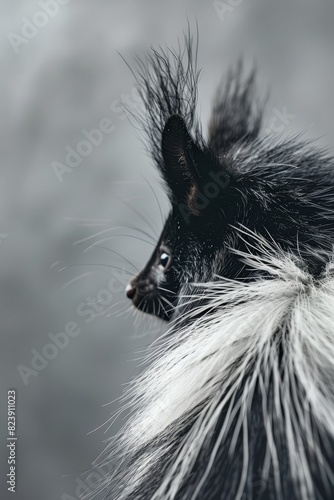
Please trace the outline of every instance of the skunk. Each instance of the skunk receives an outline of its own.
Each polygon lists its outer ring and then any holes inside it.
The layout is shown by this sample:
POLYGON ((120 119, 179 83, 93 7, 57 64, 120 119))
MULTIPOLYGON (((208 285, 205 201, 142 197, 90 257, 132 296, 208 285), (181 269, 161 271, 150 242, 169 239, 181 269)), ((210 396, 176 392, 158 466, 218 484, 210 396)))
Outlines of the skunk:
POLYGON ((137 85, 145 105, 145 112, 139 118, 148 137, 149 150, 165 184, 171 208, 155 250, 142 271, 129 282, 125 292, 137 309, 169 322, 168 332, 159 339, 150 355, 150 366, 131 386, 125 397, 125 406, 130 412, 129 420, 107 451, 110 457, 119 456, 119 464, 113 476, 104 480, 105 498, 116 500, 207 500, 334 499, 334 166, 334 160, 314 145, 297 137, 285 140, 262 131, 264 105, 256 95, 256 72, 245 73, 241 65, 229 73, 215 100, 207 134, 203 133, 196 114, 198 81, 197 54, 198 42, 186 35, 185 49, 152 51, 144 61, 138 60, 137 85))

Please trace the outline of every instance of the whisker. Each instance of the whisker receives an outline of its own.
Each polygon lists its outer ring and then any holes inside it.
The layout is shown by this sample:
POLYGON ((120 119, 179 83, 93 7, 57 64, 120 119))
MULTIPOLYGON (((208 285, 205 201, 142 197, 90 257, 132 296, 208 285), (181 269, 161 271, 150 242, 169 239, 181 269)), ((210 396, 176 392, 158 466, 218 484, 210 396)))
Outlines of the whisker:
POLYGON ((147 178, 142 174, 141 175, 145 180, 149 186, 154 196, 158 206, 161 218, 161 221, 164 226, 164 220, 160 203, 156 194, 151 184, 147 178))
POLYGON ((96 245, 96 247, 103 249, 121 257, 122 258, 135 269, 135 271, 139 273, 139 269, 129 260, 127 259, 121 254, 112 249, 100 245, 96 245))
POLYGON ((108 314, 107 318, 108 317, 112 315, 117 316, 115 317, 120 317, 127 312, 128 312, 128 317, 131 312, 132 308, 130 304, 130 306, 126 306, 124 310, 121 309, 112 314, 108 314))
POLYGON ((134 207, 130 204, 123 200, 116 197, 115 196, 116 199, 126 205, 126 206, 132 210, 144 221, 157 237, 158 238, 157 230, 151 223, 145 215, 138 209, 134 207))
POLYGON ((163 309, 163 311, 166 315, 167 317, 167 312, 163 304, 162 303, 161 299, 162 298, 158 297, 159 306, 163 309))
POLYGON ((76 227, 102 227, 107 225, 107 223, 79 223, 81 224, 76 224, 76 227))
POLYGON ((63 217, 63 220, 74 222, 95 223, 93 222, 100 223, 108 223, 112 221, 110 219, 88 218, 83 218, 73 217, 65 216, 67 217, 63 217))
POLYGON ((159 290, 166 291, 164 292, 170 293, 176 295, 177 295, 177 292, 164 288, 159 285, 157 285, 157 289, 159 290))
POLYGON ((85 266, 98 266, 107 267, 111 269, 116 269, 120 271, 124 272, 130 275, 131 277, 132 273, 127 270, 126 269, 111 265, 107 264, 99 263, 83 263, 81 264, 73 264, 65 266, 63 268, 59 270, 59 272, 69 268, 85 266))
POLYGON ((172 309, 173 311, 175 308, 175 306, 165 297, 161 295, 160 298, 166 302, 172 309))
POLYGON ((151 239, 154 244, 156 244, 157 239, 149 233, 146 231, 144 229, 131 226, 124 226, 121 228, 126 229, 130 229, 141 233, 148 237, 150 239, 151 239))
POLYGON ((63 291, 65 289, 74 283, 83 278, 91 275, 95 273, 93 272, 87 272, 89 273, 85 273, 77 277, 72 279, 62 286, 63 291))
POLYGON ((136 239, 144 242, 152 246, 154 246, 152 243, 142 238, 132 235, 113 235, 103 239, 99 240, 91 245, 85 249, 83 253, 87 252, 89 250, 100 243, 116 238, 124 237, 136 239))
POLYGON ((99 235, 104 234, 108 232, 120 229, 122 229, 124 228, 120 226, 116 226, 118 227, 109 228, 84 238, 76 241, 72 243, 72 246, 79 244, 94 238, 99 235))

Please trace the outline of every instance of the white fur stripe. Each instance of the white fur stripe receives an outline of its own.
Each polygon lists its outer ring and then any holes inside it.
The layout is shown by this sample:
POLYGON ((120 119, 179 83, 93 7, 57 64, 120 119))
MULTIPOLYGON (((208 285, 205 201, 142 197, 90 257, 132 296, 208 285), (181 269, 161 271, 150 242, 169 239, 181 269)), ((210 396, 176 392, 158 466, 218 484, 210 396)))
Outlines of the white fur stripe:
MULTIPOLYGON (((180 328, 178 321, 173 325, 152 356, 152 366, 131 387, 126 397, 126 406, 136 410, 120 436, 119 449, 124 456, 131 455, 153 440, 165 436, 166 442, 172 444, 175 434, 192 412, 202 407, 200 415, 176 454, 173 464, 153 498, 172 500, 192 467, 205 440, 212 432, 223 408, 227 408, 227 416, 208 465, 193 497, 195 499, 215 457, 219 444, 225 437, 235 416, 239 415, 235 433, 231 446, 232 453, 239 433, 243 435, 244 459, 237 500, 242 497, 248 470, 248 419, 254 388, 257 383, 261 390, 267 442, 265 468, 269 469, 270 463, 278 472, 279 466, 273 428, 275 420, 286 435, 292 474, 300 491, 300 498, 307 499, 315 498, 310 468, 303 444, 305 438, 329 481, 333 481, 332 473, 322 458, 313 423, 334 437, 334 292, 333 265, 329 263, 322 279, 316 282, 305 269, 303 262, 273 246, 263 239, 257 237, 256 249, 262 254, 237 252, 253 270, 265 271, 267 277, 248 283, 219 279, 213 282, 196 285, 197 294, 205 294, 209 302, 185 313, 190 320, 195 313, 197 318, 180 328), (270 377, 273 382, 275 408, 269 411, 266 397, 270 377), (246 371, 252 367, 239 400, 235 396, 246 371), (278 359, 277 330, 283 347, 283 362, 278 359), (305 391, 303 398, 295 391, 296 381, 305 391)), ((145 474, 167 450, 167 444, 142 458, 127 474, 124 483, 128 485, 118 497, 122 500, 145 479, 145 474)), ((275 473, 276 489, 279 498, 280 492, 279 475, 275 473)), ((197 299, 193 296, 182 301, 197 299)))

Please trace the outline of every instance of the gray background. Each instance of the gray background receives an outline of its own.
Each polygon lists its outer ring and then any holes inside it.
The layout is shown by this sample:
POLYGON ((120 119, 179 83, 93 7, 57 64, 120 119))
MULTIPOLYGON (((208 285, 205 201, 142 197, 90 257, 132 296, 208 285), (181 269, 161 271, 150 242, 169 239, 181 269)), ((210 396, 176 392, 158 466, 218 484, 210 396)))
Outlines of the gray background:
POLYGON ((199 96, 199 109, 205 125, 216 86, 230 65, 243 55, 246 64, 258 63, 260 95, 272 88, 266 120, 281 134, 288 135, 297 131, 305 131, 305 136, 317 138, 322 145, 330 148, 334 146, 333 89, 334 4, 332 0, 225 0, 225 17, 220 18, 211 1, 71 0, 26 42, 13 49, 13 34, 20 35, 27 17, 31 21, 41 9, 38 0, 1 0, 1 34, 1 134, 0 228, 1 394, 1 498, 13 498, 6 491, 6 392, 12 387, 18 390, 18 498, 30 500, 56 500, 75 497, 77 479, 103 449, 103 440, 113 435, 122 423, 121 418, 107 431, 108 425, 90 433, 109 419, 119 406, 118 399, 127 381, 138 371, 136 367, 146 345, 152 341, 163 326, 132 313, 123 292, 125 275, 118 276, 114 266, 133 272, 133 266, 143 266, 152 249, 148 236, 131 229, 136 227, 156 236, 163 225, 151 183, 165 215, 168 205, 151 162, 146 155, 138 132, 117 107, 117 99, 128 98, 134 107, 133 78, 117 51, 131 63, 134 54, 145 55, 151 45, 175 44, 188 22, 193 26, 198 19, 200 35, 199 66, 203 67, 199 96), (83 138, 82 129, 93 130, 103 118, 110 118, 115 126, 79 165, 59 181, 51 165, 56 161, 64 163, 67 145, 74 148, 83 138), (42 351, 50 341, 48 334, 62 332, 69 321, 75 321, 82 331, 39 372, 29 377, 26 386, 18 372, 18 365, 31 366, 32 350, 42 351), (112 278, 111 293, 101 311, 90 323, 76 312, 78 307, 104 297, 112 278), (84 252, 88 246, 111 236, 107 241, 84 252), (289 117, 284 123, 279 117, 285 110, 289 117), (122 254, 129 262, 112 252, 122 254))

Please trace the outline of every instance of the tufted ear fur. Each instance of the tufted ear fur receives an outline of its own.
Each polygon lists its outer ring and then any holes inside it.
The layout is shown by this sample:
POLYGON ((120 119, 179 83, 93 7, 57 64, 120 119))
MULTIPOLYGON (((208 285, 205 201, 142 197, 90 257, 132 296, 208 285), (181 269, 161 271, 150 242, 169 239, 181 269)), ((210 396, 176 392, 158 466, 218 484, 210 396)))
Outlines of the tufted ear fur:
MULTIPOLYGON (((182 117, 178 115, 173 115, 167 121, 162 134, 162 139, 163 175, 171 193, 173 202, 179 204, 185 205, 192 215, 196 216, 201 214, 203 206, 201 200, 209 183, 213 184, 213 179, 214 173, 217 169, 216 163, 208 151, 204 151, 192 138, 182 117)), ((225 174, 225 184, 227 179, 225 174)))

